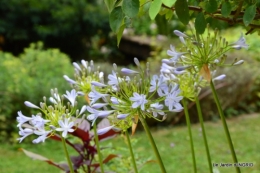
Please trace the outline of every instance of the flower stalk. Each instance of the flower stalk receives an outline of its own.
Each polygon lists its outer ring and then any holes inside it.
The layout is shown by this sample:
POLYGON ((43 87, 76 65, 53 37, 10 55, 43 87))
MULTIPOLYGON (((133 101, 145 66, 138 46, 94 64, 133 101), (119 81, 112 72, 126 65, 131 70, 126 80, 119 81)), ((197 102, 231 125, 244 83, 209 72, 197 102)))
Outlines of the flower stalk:
POLYGON ((197 170, 196 161, 194 147, 193 143, 193 139, 191 129, 190 119, 189 116, 188 109, 185 97, 182 101, 182 102, 184 109, 185 116, 187 124, 188 130, 190 141, 190 145, 192 154, 192 158, 193 164, 194 173, 197 173, 197 170))
POLYGON ((198 114, 201 127, 203 136, 204 143, 207 155, 208 163, 210 171, 210 173, 213 173, 212 162, 211 163, 211 158, 208 145, 206 133, 204 125, 204 122, 201 109, 200 103, 198 97, 195 97, 195 100, 198 114))
POLYGON ((155 154, 158 162, 159 162, 160 168, 162 173, 166 173, 166 170, 163 163, 160 155, 154 140, 151 133, 149 128, 145 120, 142 116, 139 116, 139 118, 144 128, 150 142, 150 144, 151 144, 155 154))
MULTIPOLYGON (((215 102, 217 106, 219 114, 221 118, 221 119, 225 132, 228 142, 231 152, 234 163, 238 163, 238 162, 235 151, 229 131, 225 118, 222 108, 220 104, 220 101, 219 101, 217 93, 212 80, 210 81, 210 85, 214 98, 215 102)), ((236 172, 239 173, 241 172, 239 167, 234 167, 236 168, 236 172)))
POLYGON ((131 155, 132 163, 133 164, 135 173, 138 173, 138 169, 137 168, 135 159, 134 154, 133 152, 131 143, 128 131, 126 129, 125 134, 127 139, 128 145, 129 150, 131 155))
POLYGON ((97 131, 97 125, 95 120, 94 124, 93 129, 94 127, 94 134, 96 146, 97 151, 98 155, 99 162, 100 166, 101 173, 104 173, 103 162, 102 155, 100 151, 99 141, 97 131))
POLYGON ((64 151, 66 156, 69 167, 71 173, 74 173, 74 169, 70 158, 69 155, 66 144, 65 138, 63 137, 61 137, 64 151))

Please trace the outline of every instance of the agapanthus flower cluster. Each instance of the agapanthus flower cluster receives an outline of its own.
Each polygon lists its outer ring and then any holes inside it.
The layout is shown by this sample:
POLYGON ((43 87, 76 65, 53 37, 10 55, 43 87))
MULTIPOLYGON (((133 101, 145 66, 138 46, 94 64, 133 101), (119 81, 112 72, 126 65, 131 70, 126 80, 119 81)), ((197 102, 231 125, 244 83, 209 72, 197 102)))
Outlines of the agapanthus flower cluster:
POLYGON ((218 30, 213 31, 213 35, 208 27, 207 28, 207 32, 208 32, 206 36, 198 34, 187 35, 177 30, 174 31, 175 35, 177 35, 182 43, 182 47, 177 51, 175 47, 172 44, 167 52, 167 53, 171 58, 162 60, 161 73, 170 81, 174 81, 178 83, 182 92, 181 95, 192 100, 193 98, 197 96, 199 92, 201 87, 208 85, 211 80, 221 80, 226 76, 223 74, 214 78, 214 76, 216 73, 216 67, 223 66, 233 66, 242 64, 245 61, 236 59, 230 64, 226 63, 227 52, 232 49, 239 49, 243 48, 247 49, 249 47, 245 42, 245 38, 241 33, 239 40, 233 43, 229 44, 226 39, 220 36, 218 30))
POLYGON ((81 60, 81 65, 75 62, 73 64, 75 73, 74 76, 75 80, 74 80, 70 78, 66 75, 63 76, 76 90, 81 92, 83 94, 88 94, 91 90, 91 83, 92 81, 96 81, 103 82, 103 72, 99 72, 99 67, 96 69, 95 70, 94 63, 92 60, 90 62, 83 60, 81 60))
POLYGON ((180 112, 183 108, 179 102, 183 99, 180 95, 180 90, 177 84, 173 83, 168 83, 162 75, 156 75, 150 76, 149 71, 149 65, 148 63, 145 70, 143 70, 137 58, 133 59, 138 67, 137 71, 125 68, 122 68, 119 73, 115 64, 112 73, 108 75, 108 80, 107 84, 98 82, 92 82, 92 90, 89 94, 90 104, 87 109, 91 114, 86 118, 89 120, 94 122, 98 118, 109 118, 111 126, 105 129, 101 129, 97 132, 102 133, 112 128, 117 128, 125 130, 132 126, 133 123, 137 123, 137 119, 141 117, 141 118, 145 119, 146 117, 153 118, 160 121, 165 118, 167 112, 180 112), (158 117, 159 115, 163 117, 158 117))
POLYGON ((75 89, 70 91, 66 91, 66 94, 60 95, 59 94, 57 89, 53 89, 55 90, 51 90, 52 97, 49 98, 49 101, 52 103, 48 106, 46 97, 43 98, 44 102, 41 102, 39 107, 29 101, 25 101, 25 105, 31 108, 40 110, 37 114, 31 116, 27 116, 23 115, 21 111, 18 111, 18 115, 17 119, 18 123, 17 127, 19 128, 19 134, 21 137, 17 139, 22 143, 22 140, 28 136, 33 134, 39 136, 31 142, 36 143, 44 142, 46 138, 50 137, 51 135, 58 134, 65 138, 66 138, 68 133, 74 131, 77 125, 75 122, 76 118, 83 115, 86 110, 86 106, 83 106, 80 111, 76 109, 77 103, 76 99, 78 95, 75 89), (66 102, 65 98, 68 100, 66 102))

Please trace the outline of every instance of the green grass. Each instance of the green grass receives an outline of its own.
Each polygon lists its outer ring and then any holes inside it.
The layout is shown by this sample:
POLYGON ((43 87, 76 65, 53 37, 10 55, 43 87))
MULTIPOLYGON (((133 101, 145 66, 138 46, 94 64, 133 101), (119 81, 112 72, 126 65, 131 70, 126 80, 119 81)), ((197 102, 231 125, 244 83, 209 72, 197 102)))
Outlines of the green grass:
MULTIPOLYGON (((64 156, 61 143, 54 141, 47 140, 45 143, 35 145, 33 144, 20 144, 10 145, 3 143, 0 146, 0 173, 7 173, 59 173, 59 170, 43 162, 32 160, 23 154, 18 148, 24 148, 30 151, 41 154, 50 159, 58 162, 66 160, 64 156)), ((228 120, 229 129, 233 140, 239 162, 250 162, 255 165, 252 167, 242 167, 240 172, 247 173, 260 173, 260 118, 260 114, 253 114, 255 115, 242 116, 228 120)), ((188 137, 187 129, 185 126, 167 128, 159 129, 152 129, 152 133, 159 149, 164 163, 168 173, 176 172, 177 173, 187 173, 192 172, 192 162, 188 137)), ((226 138, 220 121, 214 123, 210 122, 205 123, 206 132, 207 134, 213 163, 231 163, 232 159, 229 150, 226 138)), ((207 159, 199 124, 194 124, 192 127, 197 165, 199 173, 209 173, 207 159)), ((134 151, 139 163, 146 159, 154 160, 156 159, 145 133, 139 132, 134 135, 134 139, 138 139, 134 145, 134 151)), ((121 136, 120 136, 102 144, 104 146, 111 145, 119 151, 123 151, 123 153, 116 153, 122 155, 128 155, 128 149, 124 148, 126 144, 121 136)), ((139 173, 156 173, 160 172, 159 165, 153 162, 145 165, 140 169, 139 173)), ((230 173, 235 172, 234 167, 217 167, 220 173, 230 173)), ((121 159, 116 159, 113 163, 119 166, 121 163, 117 162, 121 159)), ((106 154, 111 151, 111 149, 105 149, 106 154)))

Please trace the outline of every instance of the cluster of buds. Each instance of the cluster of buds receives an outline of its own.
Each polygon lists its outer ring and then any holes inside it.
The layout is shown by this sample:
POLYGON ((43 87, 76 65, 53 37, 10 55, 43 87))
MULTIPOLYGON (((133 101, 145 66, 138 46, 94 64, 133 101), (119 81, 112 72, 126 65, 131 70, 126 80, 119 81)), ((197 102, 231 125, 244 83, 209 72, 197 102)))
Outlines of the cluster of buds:
POLYGON ((78 92, 79 90, 81 94, 88 94, 91 90, 91 82, 94 81, 98 81, 103 82, 103 72, 99 72, 99 66, 97 70, 95 70, 94 63, 93 61, 87 62, 89 61, 81 60, 81 62, 82 66, 75 62, 73 64, 75 73, 74 74, 75 80, 74 80, 70 78, 66 75, 63 76, 67 82, 68 81, 78 92))
POLYGON ((111 129, 120 129, 125 130, 132 126, 134 122, 137 123, 138 118, 153 118, 159 121, 165 120, 167 112, 180 112, 183 108, 179 102, 183 99, 180 95, 180 90, 177 84, 172 83, 168 83, 162 75, 156 75, 150 76, 149 71, 149 64, 148 62, 144 71, 136 57, 134 60, 138 68, 137 71, 125 68, 121 68, 121 72, 118 72, 116 64, 114 64, 112 74, 108 74, 108 80, 107 84, 95 81, 92 82, 92 91, 88 95, 91 104, 86 108, 91 114, 87 116, 88 120, 95 122, 97 118, 103 118, 105 117, 110 120, 111 126, 104 129, 100 129, 97 133, 101 134, 111 129), (163 117, 159 119, 158 114, 163 117), (168 109, 164 109, 165 105, 168 109))
POLYGON ((60 96, 57 89, 53 89, 55 90, 51 90, 52 97, 48 98, 52 105, 48 105, 46 97, 43 98, 44 102, 41 102, 39 107, 29 101, 25 101, 25 105, 31 108, 38 109, 39 111, 37 114, 30 117, 24 116, 20 110, 18 113, 18 117, 17 117, 19 132, 20 138, 17 139, 21 142, 25 138, 30 135, 34 134, 39 136, 33 140, 33 143, 37 143, 44 142, 46 138, 47 138, 56 133, 61 134, 62 137, 66 139, 68 132, 74 132, 76 124, 75 122, 76 118, 83 115, 86 110, 86 106, 83 106, 80 111, 77 108, 77 103, 76 99, 79 94, 74 89, 70 92, 68 91, 64 94, 60 96), (64 104, 64 97, 68 100, 67 104, 64 104))
POLYGON ((226 54, 229 50, 234 49, 238 50, 242 48, 248 49, 248 45, 244 42, 246 41, 242 34, 238 41, 231 44, 228 43, 225 38, 219 36, 219 31, 215 30, 212 35, 209 28, 207 28, 208 34, 207 32, 206 36, 197 34, 188 35, 181 32, 175 29, 174 34, 177 35, 182 43, 179 53, 175 47, 171 45, 167 53, 171 58, 162 60, 161 72, 169 81, 173 81, 178 83, 182 92, 181 95, 192 100, 199 94, 201 88, 209 84, 210 80, 222 80, 226 76, 223 74, 213 78, 216 72, 216 67, 223 66, 234 66, 242 64, 245 61, 236 59, 230 64, 226 64, 226 54))

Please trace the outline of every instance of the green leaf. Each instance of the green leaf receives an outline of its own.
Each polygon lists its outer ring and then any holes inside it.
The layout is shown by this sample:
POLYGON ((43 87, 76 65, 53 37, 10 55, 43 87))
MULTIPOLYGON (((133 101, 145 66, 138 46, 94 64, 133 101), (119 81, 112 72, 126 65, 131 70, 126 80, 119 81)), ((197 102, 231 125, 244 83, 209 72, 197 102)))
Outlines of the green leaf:
POLYGON ((121 26, 118 31, 117 34, 117 46, 119 46, 123 33, 124 30, 126 25, 124 24, 122 25, 121 26))
POLYGON ((252 5, 246 8, 245 11, 243 18, 243 23, 244 21, 245 26, 248 26, 253 20, 256 14, 256 5, 254 5, 256 4, 252 5))
POLYGON ((112 10, 113 10, 114 6, 114 0, 104 0, 104 1, 109 12, 110 14, 112 10))
POLYGON ((185 25, 187 25, 189 21, 190 18, 189 13, 188 4, 186 0, 177 0, 175 4, 175 10, 178 17, 181 22, 185 25))
POLYGON ((159 12, 161 8, 162 3, 161 0, 155 0, 152 2, 151 3, 149 10, 149 15, 152 21, 153 20, 154 20, 156 16, 159 12))
POLYGON ((110 26, 113 32, 117 32, 121 25, 124 18, 124 14, 122 10, 121 6, 117 6, 119 7, 114 8, 111 13, 109 17, 110 26))
POLYGON ((229 1, 226 1, 222 4, 221 13, 224 17, 228 17, 230 14, 232 10, 232 7, 229 1))
POLYGON ((196 30, 199 34, 203 34, 205 30, 207 24, 206 23, 206 22, 203 12, 201 12, 196 16, 195 23, 195 28, 196 30))
POLYGON ((139 0, 123 0, 122 7, 122 9, 126 16, 131 17, 131 18, 134 17, 138 14, 139 10, 140 3, 139 5, 139 0))
POLYGON ((167 6, 170 7, 172 7, 176 0, 162 0, 162 3, 167 6))
POLYGON ((218 8, 218 4, 216 0, 210 0, 206 2, 205 11, 209 13, 214 13, 218 8))

